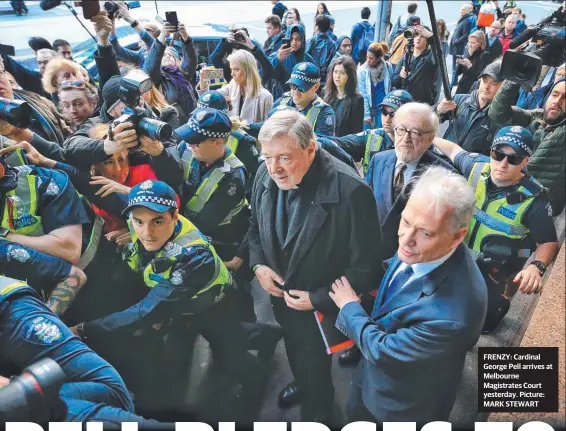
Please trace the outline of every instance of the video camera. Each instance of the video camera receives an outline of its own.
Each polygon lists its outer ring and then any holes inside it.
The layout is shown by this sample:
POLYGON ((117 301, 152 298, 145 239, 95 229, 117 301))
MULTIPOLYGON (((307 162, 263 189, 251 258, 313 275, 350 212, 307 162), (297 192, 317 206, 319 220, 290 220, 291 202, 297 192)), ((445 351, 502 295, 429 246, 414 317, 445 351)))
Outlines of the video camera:
POLYGON ((142 94, 150 90, 153 86, 151 79, 141 72, 133 69, 121 78, 120 92, 119 96, 121 101, 127 106, 122 109, 120 117, 113 121, 113 126, 124 123, 129 122, 133 124, 137 134, 147 136, 155 140, 164 141, 171 138, 173 131, 172 127, 167 123, 149 117, 147 111, 139 107, 142 94))
POLYGON ((566 9, 562 5, 558 10, 532 27, 528 28, 510 42, 509 47, 514 50, 530 40, 530 44, 523 52, 507 51, 503 58, 501 73, 503 78, 522 85, 528 89, 532 88, 538 81, 543 65, 556 67, 565 62, 566 32, 566 9))
POLYGON ((32 108, 27 102, 19 100, 10 100, 0 97, 0 119, 6 121, 14 127, 22 128, 26 128, 31 124, 32 108))
POLYGON ((26 368, 22 374, 12 379, 7 386, 0 388, 0 422, 21 422, 30 421, 38 423, 47 423, 51 421, 63 421, 67 414, 67 406, 59 397, 59 392, 65 379, 65 374, 59 365, 54 360, 46 358, 26 368))

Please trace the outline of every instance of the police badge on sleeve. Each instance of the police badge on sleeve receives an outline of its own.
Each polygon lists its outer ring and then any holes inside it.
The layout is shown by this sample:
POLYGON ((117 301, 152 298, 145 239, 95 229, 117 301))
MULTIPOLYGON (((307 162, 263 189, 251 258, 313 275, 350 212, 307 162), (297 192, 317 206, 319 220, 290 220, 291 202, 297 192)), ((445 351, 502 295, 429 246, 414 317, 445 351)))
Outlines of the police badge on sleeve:
POLYGON ((59 327, 53 321, 46 317, 41 316, 36 318, 29 323, 25 333, 25 339, 30 342, 48 345, 52 344, 61 339, 62 339, 63 335, 59 327))

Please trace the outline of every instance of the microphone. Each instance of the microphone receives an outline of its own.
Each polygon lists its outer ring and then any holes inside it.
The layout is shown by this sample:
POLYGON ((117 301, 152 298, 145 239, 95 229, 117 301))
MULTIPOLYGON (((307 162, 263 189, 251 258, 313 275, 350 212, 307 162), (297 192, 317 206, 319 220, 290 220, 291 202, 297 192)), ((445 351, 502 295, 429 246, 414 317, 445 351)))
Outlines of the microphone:
POLYGON ((63 2, 60 0, 43 0, 41 1, 40 2, 40 7, 43 11, 47 11, 56 7, 60 5, 63 2))

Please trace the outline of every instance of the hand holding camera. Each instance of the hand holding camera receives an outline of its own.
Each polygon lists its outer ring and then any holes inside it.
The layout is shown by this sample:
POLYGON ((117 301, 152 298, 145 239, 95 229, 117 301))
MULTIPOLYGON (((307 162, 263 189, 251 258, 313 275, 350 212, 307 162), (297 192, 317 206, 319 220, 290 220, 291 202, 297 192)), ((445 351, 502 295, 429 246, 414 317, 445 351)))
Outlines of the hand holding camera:
POLYGON ((110 126, 111 132, 104 142, 104 150, 108 155, 112 155, 116 153, 121 152, 138 145, 138 136, 133 123, 129 122, 115 122, 110 126))
POLYGON ((292 49, 290 46, 287 48, 284 47, 287 45, 282 45, 279 50, 277 56, 279 60, 280 61, 284 61, 292 53, 292 49))
POLYGON ((114 28, 114 25, 110 18, 108 18, 106 11, 100 11, 91 18, 91 22, 93 22, 95 31, 101 45, 103 46, 108 45, 108 40, 110 35, 114 28))

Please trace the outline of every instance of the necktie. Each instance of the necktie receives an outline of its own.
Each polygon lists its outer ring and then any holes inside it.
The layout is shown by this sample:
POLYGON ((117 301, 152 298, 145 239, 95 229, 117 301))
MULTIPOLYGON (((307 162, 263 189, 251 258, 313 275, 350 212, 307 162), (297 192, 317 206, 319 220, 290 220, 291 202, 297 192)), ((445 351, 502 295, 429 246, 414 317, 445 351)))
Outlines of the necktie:
POLYGON ((404 172, 406 171, 407 167, 408 166, 404 163, 402 162, 397 166, 394 181, 394 200, 397 200, 398 197, 402 191, 404 186, 404 172))
POLYGON ((407 282, 414 273, 412 267, 408 264, 402 271, 396 274, 394 278, 389 285, 388 289, 387 289, 384 302, 388 299, 393 297, 407 282))

